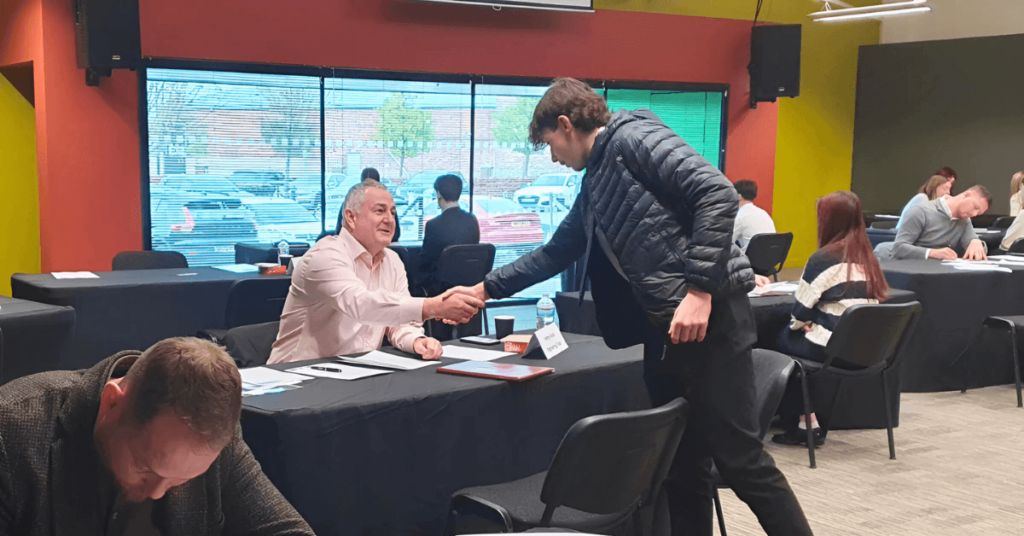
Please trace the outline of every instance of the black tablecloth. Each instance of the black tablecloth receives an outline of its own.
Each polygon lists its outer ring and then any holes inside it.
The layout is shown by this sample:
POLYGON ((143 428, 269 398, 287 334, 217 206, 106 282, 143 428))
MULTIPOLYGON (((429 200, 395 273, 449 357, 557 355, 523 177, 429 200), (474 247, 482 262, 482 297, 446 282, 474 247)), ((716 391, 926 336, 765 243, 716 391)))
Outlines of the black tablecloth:
POLYGON ((27 375, 52 370, 73 368, 66 361, 72 338, 74 334, 76 317, 75 310, 70 307, 60 307, 29 301, 0 296, 0 330, 3 334, 1 383, 27 375))
POLYGON ((189 268, 184 269, 135 270, 97 273, 99 279, 56 279, 50 274, 15 274, 12 278, 13 297, 53 305, 74 307, 77 319, 74 341, 61 367, 73 369, 89 368, 103 359, 121 350, 144 350, 161 339, 177 336, 194 336, 200 329, 223 328, 226 301, 229 287, 236 280, 254 277, 289 277, 233 273, 212 268, 189 268))
POLYGON ((959 271, 933 260, 883 261, 882 267, 890 287, 914 291, 923 307, 922 316, 903 363, 902 375, 903 392, 930 392, 960 389, 968 365, 975 368, 971 376, 971 387, 1008 384, 1014 381, 1010 347, 1006 334, 988 333, 956 366, 950 366, 959 353, 966 348, 973 333, 988 315, 1024 315, 1024 268, 1014 268, 1012 273, 959 271))
MULTIPOLYGON (((505 482, 546 470, 562 437, 573 423, 590 415, 646 408, 650 405, 642 380, 642 350, 638 347, 612 352, 597 338, 566 334, 570 348, 550 361, 526 360, 513 356, 499 361, 555 367, 555 373, 520 383, 439 374, 433 367, 352 381, 317 379, 305 382, 300 390, 243 399, 242 425, 245 439, 270 479, 319 534, 440 534, 452 493, 464 487, 505 482)), ((283 370, 312 362, 272 366, 283 370)))

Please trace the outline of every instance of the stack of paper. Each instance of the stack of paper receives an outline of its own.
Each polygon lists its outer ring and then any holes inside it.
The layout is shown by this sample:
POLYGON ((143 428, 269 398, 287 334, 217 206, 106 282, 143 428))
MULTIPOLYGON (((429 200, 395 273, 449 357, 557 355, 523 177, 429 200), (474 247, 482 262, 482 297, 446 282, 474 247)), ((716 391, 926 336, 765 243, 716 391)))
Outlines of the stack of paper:
POLYGON ((970 261, 959 259, 950 261, 944 261, 941 263, 945 266, 964 271, 986 271, 1012 273, 1011 269, 1007 267, 1001 266, 995 261, 970 261))
POLYGON ((79 271, 77 272, 53 272, 51 275, 56 279, 84 279, 99 278, 99 276, 94 273, 86 271, 79 271))
POLYGON ((262 394, 274 389, 286 386, 293 386, 305 380, 311 379, 311 376, 291 373, 263 367, 240 369, 243 391, 243 396, 250 396, 262 394))
POLYGON ((343 356, 336 358, 339 362, 358 365, 364 365, 399 370, 413 370, 425 367, 439 364, 439 361, 426 361, 418 359, 407 358, 394 355, 379 351, 372 351, 361 357, 345 357, 343 356))
POLYGON ((757 297, 769 293, 783 293, 790 294, 796 292, 798 284, 793 282, 776 282, 761 287, 757 287, 748 293, 748 296, 753 297, 757 297))

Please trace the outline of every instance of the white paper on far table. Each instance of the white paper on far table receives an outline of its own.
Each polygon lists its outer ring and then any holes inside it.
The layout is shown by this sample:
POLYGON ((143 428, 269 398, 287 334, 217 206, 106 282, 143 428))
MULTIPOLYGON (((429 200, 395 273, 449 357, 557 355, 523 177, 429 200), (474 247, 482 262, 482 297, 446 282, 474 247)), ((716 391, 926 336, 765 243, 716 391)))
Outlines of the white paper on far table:
POLYGON ((94 273, 87 271, 78 271, 76 272, 53 272, 51 275, 56 279, 86 279, 99 278, 99 276, 94 273))
POLYGON ((442 357, 475 361, 491 361, 503 357, 517 355, 511 352, 502 352, 457 346, 443 346, 443 352, 442 357))
POLYGON ((777 282, 775 283, 771 283, 761 287, 757 287, 748 293, 748 296, 752 297, 756 297, 766 293, 793 293, 797 290, 798 284, 791 282, 777 282))
POLYGON ((348 357, 342 356, 335 358, 339 361, 346 363, 358 365, 359 364, 399 370, 413 370, 429 366, 441 364, 439 361, 427 361, 419 359, 403 357, 375 350, 370 352, 363 356, 359 357, 348 357))
POLYGON ((313 365, 290 369, 291 372, 320 377, 342 380, 354 380, 377 375, 393 373, 391 371, 370 369, 351 366, 345 366, 334 363, 327 363, 320 365, 313 365), (342 369, 341 373, 317 370, 313 370, 311 366, 321 366, 338 369, 342 369))

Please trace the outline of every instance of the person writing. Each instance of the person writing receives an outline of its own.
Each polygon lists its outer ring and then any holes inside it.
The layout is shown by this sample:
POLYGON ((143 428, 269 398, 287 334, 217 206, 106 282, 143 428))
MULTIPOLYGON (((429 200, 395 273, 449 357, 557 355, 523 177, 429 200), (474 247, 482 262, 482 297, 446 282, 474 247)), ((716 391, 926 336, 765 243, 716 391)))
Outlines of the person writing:
POLYGON ((956 196, 947 196, 919 204, 908 212, 906 220, 899 229, 894 242, 881 243, 874 250, 877 257, 881 260, 928 259, 955 260, 963 251, 963 258, 969 260, 987 260, 985 243, 977 237, 970 219, 986 212, 991 204, 991 195, 983 185, 977 185, 956 196))
POLYGON ((950 194, 954 183, 955 179, 936 174, 923 184, 916 195, 911 198, 911 199, 903 209, 895 228, 898 230, 905 220, 910 209, 921 203, 934 200, 940 197, 944 197, 950 194))
POLYGON ((397 254, 388 248, 396 225, 394 200, 386 188, 379 182, 368 180, 355 185, 347 194, 342 210, 343 227, 337 235, 324 237, 309 250, 294 270, 279 329, 268 363, 290 362, 371 351, 379 348, 385 334, 395 348, 418 355, 425 359, 438 359, 442 351, 438 340, 423 336, 422 319, 439 318, 464 323, 484 305, 481 300, 467 296, 416 298, 410 296, 405 269, 397 254))
POLYGON ((313 536, 312 530, 266 477, 243 440, 239 420, 241 404, 241 379, 237 367, 221 346, 194 337, 162 340, 143 352, 125 351, 108 358, 88 370, 46 372, 14 380, 0 388, 0 530, 0 534, 39 536, 62 534, 171 535, 213 534, 313 536))
POLYGON ((557 78, 537 104, 528 132, 533 147, 549 146, 553 161, 585 173, 577 200, 548 243, 492 273, 479 286, 454 288, 445 295, 468 294, 480 300, 504 298, 555 275, 582 258, 581 277, 589 277, 598 321, 605 342, 614 349, 644 343, 644 377, 653 405, 661 405, 683 395, 690 403, 691 415, 665 485, 673 534, 712 535, 711 460, 734 492, 752 508, 768 535, 806 535, 812 533, 795 495, 758 438, 758 416, 755 411, 752 347, 757 335, 747 292, 754 287, 754 275, 746 258, 731 240, 737 208, 737 192, 723 175, 648 110, 609 112, 605 100, 584 83, 570 78, 557 78))
MULTIPOLYGON (((818 362, 824 362, 826 358, 825 349, 832 334, 843 314, 850 306, 861 304, 875 304, 888 299, 888 287, 877 258, 873 254, 865 227, 859 198, 850 191, 839 191, 820 198, 816 203, 819 248, 808 260, 797 287, 791 325, 780 333, 778 347, 782 353, 818 362)), ((805 416, 803 415, 800 382, 796 380, 787 391, 786 401, 781 412, 788 431, 773 436, 773 442, 788 445, 806 445, 807 440, 805 416), (795 417, 800 414, 798 426, 795 417)), ((811 417, 815 443, 818 447, 824 443, 825 436, 812 412, 811 417)))

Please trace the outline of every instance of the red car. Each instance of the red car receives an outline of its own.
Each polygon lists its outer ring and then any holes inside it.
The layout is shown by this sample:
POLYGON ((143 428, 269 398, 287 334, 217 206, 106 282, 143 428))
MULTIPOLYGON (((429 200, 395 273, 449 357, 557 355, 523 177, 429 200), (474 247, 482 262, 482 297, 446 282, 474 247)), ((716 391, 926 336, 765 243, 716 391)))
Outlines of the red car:
MULTIPOLYGON (((498 245, 531 244, 540 244, 545 240, 539 214, 528 212, 515 202, 504 198, 474 196, 474 208, 473 213, 477 218, 480 225, 480 242, 498 245)), ((435 201, 432 207, 427 207, 423 220, 424 224, 441 212, 435 201)), ((460 207, 464 210, 468 210, 467 200, 460 200, 460 207)), ((422 227, 419 233, 419 239, 422 240, 422 227)))

